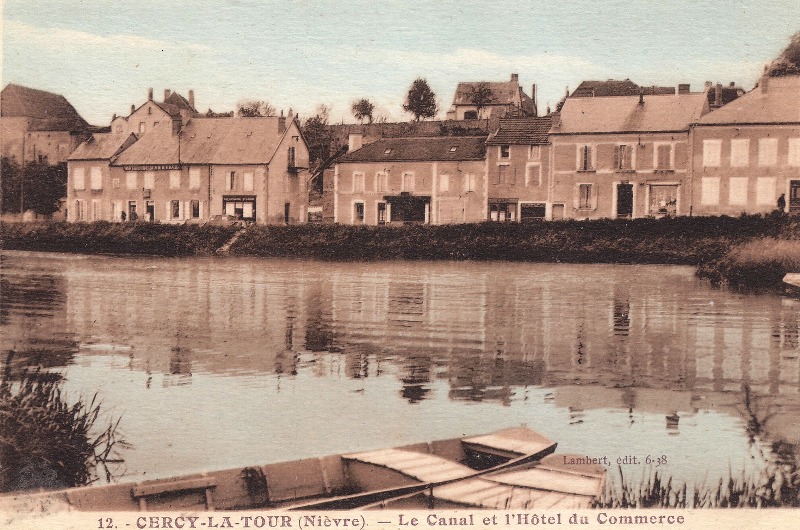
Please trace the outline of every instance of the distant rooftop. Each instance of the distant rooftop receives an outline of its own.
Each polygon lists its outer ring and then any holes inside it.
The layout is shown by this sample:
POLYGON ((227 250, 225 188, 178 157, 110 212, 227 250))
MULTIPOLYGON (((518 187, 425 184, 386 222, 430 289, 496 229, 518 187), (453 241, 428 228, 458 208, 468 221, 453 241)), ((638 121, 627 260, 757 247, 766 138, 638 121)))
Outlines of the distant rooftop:
POLYGON ((339 163, 356 162, 377 162, 390 161, 395 162, 402 161, 407 162, 484 160, 486 136, 474 136, 472 137, 424 137, 402 138, 386 138, 378 140, 361 148, 346 154, 339 158, 339 163))
POLYGON ((540 145, 548 143, 548 133, 554 121, 558 118, 557 113, 542 117, 530 118, 519 118, 501 119, 499 129, 487 141, 487 145, 499 145, 503 144, 524 145, 540 145))
POLYGON ((85 131, 89 130, 89 125, 78 113, 65 97, 58 94, 14 84, 8 84, 0 94, 0 114, 4 117, 24 117, 32 119, 28 130, 51 131, 85 131))

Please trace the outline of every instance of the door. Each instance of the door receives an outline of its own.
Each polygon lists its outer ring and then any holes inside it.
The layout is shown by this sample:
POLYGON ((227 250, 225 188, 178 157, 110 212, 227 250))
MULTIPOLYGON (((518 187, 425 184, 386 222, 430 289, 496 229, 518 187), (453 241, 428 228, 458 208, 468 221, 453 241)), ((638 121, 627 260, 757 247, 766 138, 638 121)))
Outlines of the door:
POLYGON ((552 204, 552 220, 564 220, 564 214, 565 208, 564 204, 552 204))
POLYGON ((790 183, 789 212, 796 212, 800 211, 800 180, 791 180, 790 183))
POLYGON ((628 183, 621 183, 617 185, 617 218, 632 218, 633 212, 633 185, 628 183))
POLYGON ((147 201, 146 204, 146 220, 149 222, 154 222, 155 218, 154 211, 155 213, 154 202, 152 201, 147 201))

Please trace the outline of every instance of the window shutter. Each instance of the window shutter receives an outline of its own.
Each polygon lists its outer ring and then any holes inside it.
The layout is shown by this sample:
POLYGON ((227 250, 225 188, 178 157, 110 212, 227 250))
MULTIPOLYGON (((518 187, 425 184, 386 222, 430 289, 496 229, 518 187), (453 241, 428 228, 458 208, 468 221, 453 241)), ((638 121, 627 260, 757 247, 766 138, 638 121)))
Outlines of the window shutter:
POLYGON ((513 168, 509 166, 508 169, 509 174, 508 177, 508 181, 511 185, 516 183, 516 166, 513 167, 513 168))
POLYGON ((171 218, 171 205, 170 201, 166 201, 165 206, 165 220, 170 220, 171 218))
POLYGON ((592 184, 590 188, 591 206, 592 210, 596 210, 597 208, 598 198, 599 186, 595 184, 592 184))
POLYGON ((199 218, 203 219, 203 208, 204 204, 203 201, 199 201, 199 218))
POLYGON ((574 187, 573 194, 573 209, 577 210, 578 208, 579 210, 580 200, 580 184, 576 184, 574 187))
POLYGON ((617 169, 621 168, 621 158, 620 153, 621 155, 622 146, 614 146, 613 151, 613 169, 617 169))

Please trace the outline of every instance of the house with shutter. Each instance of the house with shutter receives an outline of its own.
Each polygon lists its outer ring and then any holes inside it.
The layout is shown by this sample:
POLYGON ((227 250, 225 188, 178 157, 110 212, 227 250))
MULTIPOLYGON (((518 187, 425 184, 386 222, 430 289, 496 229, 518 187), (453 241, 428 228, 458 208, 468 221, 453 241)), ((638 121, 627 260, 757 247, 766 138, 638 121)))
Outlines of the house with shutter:
POLYGON ((447 120, 454 120, 487 119, 492 118, 537 116, 535 97, 535 85, 532 86, 532 92, 531 96, 525 93, 519 83, 518 74, 511 74, 510 80, 502 82, 489 82, 485 81, 473 82, 460 82, 457 86, 452 105, 447 114, 447 120), (476 104, 476 94, 485 91, 480 104, 476 104))
POLYGON ((782 194, 788 211, 800 213, 800 104, 800 75, 773 77, 764 74, 756 88, 698 120, 692 131, 692 162, 691 166, 694 194, 693 212, 697 215, 733 215, 771 212, 776 209, 778 199, 782 194))
POLYGON ((570 218, 577 219, 663 217, 689 214, 692 202, 689 163, 689 127, 710 111, 706 93, 677 93, 679 94, 567 98, 549 133, 551 145, 551 200, 552 218, 570 218))
POLYGON ((70 161, 68 175, 68 203, 73 204, 91 193, 91 215, 82 217, 71 207, 69 221, 96 220, 122 221, 122 211, 126 220, 167 223, 204 222, 215 216, 226 215, 246 222, 267 223, 303 223, 307 214, 308 149, 296 121, 278 117, 238 118, 193 118, 184 124, 177 118, 158 124, 149 132, 111 158, 106 169, 99 172, 96 182, 92 174, 87 178, 83 156, 70 161))
MULTIPOLYGON (((501 119, 499 129, 487 139, 487 178, 488 200, 487 219, 491 221, 510 222, 551 219, 553 215, 549 183, 549 164, 550 152, 549 131, 558 114, 541 117, 501 119)), ((556 218, 563 217, 563 212, 556 209, 556 218)))
POLYGON ((2 156, 20 161, 54 164, 64 163, 76 147, 91 134, 91 127, 78 113, 64 96, 45 91, 9 83, 0 94, 0 140, 2 156))
POLYGON ((486 197, 485 136, 384 138, 359 148, 360 140, 351 137, 350 151, 338 159, 334 174, 334 222, 358 225, 378 225, 411 223, 442 224, 484 221, 486 217, 486 197))

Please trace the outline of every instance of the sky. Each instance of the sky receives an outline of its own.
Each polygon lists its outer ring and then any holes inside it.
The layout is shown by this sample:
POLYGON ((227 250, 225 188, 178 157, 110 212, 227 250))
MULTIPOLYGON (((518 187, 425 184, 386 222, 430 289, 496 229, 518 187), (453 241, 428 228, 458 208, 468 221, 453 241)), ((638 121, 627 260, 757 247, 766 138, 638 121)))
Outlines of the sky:
POLYGON ((140 0, 2 0, 2 85, 13 83, 63 94, 86 120, 95 125, 108 125, 113 114, 128 115, 131 104, 142 105, 151 86, 158 101, 166 88, 185 95, 193 88, 197 110, 229 111, 242 99, 266 100, 278 109, 309 117, 321 103, 331 107, 331 122, 355 122, 349 107, 355 99, 366 97, 375 103, 377 112, 392 121, 411 119, 401 108, 408 88, 416 77, 425 78, 437 96, 443 119, 459 81, 506 81, 516 72, 527 94, 536 83, 540 110, 555 103, 584 79, 630 79, 643 86, 690 83, 693 91, 702 89, 704 81, 735 83, 750 90, 767 62, 776 57, 800 28, 800 8, 795 0, 701 2, 677 0, 511 1, 311 1, 185 0, 158 1, 140 0))

